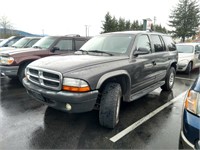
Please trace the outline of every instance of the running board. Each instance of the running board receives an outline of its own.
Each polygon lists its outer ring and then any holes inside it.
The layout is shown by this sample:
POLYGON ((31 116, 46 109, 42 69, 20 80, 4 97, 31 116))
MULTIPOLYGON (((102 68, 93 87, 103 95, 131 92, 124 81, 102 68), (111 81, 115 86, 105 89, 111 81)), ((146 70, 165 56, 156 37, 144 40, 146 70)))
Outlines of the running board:
POLYGON ((165 84, 165 81, 161 81, 157 83, 152 85, 137 92, 133 94, 131 94, 130 102, 131 101, 135 100, 149 93, 150 92, 151 92, 156 89, 160 87, 165 84))

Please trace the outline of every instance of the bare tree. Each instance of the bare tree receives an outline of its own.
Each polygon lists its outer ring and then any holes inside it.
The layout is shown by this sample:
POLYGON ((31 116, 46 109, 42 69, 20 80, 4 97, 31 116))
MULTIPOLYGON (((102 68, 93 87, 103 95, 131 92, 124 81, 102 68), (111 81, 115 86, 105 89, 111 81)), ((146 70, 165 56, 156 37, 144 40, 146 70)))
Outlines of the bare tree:
POLYGON ((1 18, 0 16, 0 28, 4 29, 3 30, 3 34, 2 37, 5 38, 12 34, 11 32, 12 26, 11 22, 10 22, 6 16, 2 16, 1 18))

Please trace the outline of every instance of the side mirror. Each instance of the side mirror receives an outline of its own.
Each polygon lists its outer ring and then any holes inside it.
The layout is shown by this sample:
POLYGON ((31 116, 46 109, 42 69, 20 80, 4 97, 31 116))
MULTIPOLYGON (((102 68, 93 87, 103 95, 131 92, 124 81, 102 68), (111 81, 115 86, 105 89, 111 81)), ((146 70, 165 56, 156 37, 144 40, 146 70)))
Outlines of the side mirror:
POLYGON ((54 52, 57 50, 61 50, 57 47, 54 47, 49 51, 54 52))
POLYGON ((8 44, 5 44, 4 47, 8 47, 8 44))
POLYGON ((147 54, 149 54, 149 50, 146 48, 141 48, 137 49, 134 53, 135 56, 147 54))

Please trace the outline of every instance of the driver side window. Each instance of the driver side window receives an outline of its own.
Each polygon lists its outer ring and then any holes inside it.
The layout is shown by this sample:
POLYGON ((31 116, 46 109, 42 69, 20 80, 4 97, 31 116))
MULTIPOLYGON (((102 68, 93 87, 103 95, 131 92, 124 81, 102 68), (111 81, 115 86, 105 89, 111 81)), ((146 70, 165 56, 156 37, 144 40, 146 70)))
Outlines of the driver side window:
POLYGON ((60 49, 58 50, 73 50, 72 47, 72 40, 62 39, 64 40, 61 40, 54 46, 60 49))
POLYGON ((150 51, 148 52, 151 53, 151 50, 150 41, 147 35, 141 35, 138 40, 136 48, 138 51, 139 48, 144 49, 144 48, 150 51))

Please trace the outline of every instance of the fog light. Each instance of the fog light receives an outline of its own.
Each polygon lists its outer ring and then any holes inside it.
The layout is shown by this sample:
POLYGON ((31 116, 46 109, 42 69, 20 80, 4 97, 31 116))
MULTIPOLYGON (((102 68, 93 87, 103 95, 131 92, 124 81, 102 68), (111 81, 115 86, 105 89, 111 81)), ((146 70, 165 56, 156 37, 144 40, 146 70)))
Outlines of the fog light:
POLYGON ((70 111, 72 109, 71 105, 67 103, 66 106, 67 111, 70 111))

